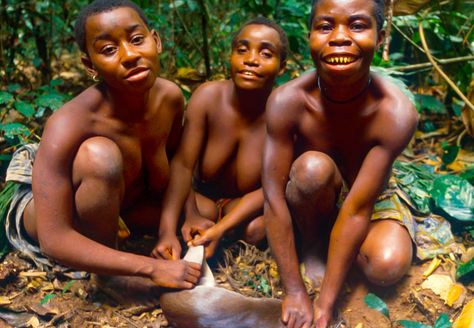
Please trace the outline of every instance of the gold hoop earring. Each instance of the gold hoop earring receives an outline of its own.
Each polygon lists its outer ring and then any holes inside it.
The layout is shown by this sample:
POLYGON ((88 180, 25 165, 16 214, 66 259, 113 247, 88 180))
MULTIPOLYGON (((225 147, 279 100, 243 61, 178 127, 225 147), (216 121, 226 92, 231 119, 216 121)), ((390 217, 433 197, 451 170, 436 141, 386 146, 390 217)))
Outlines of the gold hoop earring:
POLYGON ((95 82, 99 82, 98 73, 93 73, 95 74, 91 75, 91 79, 95 82))

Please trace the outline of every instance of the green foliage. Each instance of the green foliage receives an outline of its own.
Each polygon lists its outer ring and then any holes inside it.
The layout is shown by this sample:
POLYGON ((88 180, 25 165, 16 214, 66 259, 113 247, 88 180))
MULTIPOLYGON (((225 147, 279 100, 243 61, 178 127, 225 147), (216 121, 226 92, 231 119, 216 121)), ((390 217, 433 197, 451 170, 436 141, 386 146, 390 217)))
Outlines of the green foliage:
POLYGON ((431 194, 435 205, 434 211, 442 211, 444 216, 448 215, 448 217, 460 222, 469 223, 474 223, 474 187, 464 179, 457 176, 446 175, 438 177, 433 181, 433 185, 431 190, 431 194))
POLYGON ((384 301, 374 294, 370 293, 365 296, 364 301, 367 306, 378 311, 388 318, 389 318, 389 311, 387 306, 384 301))
POLYGON ((474 280, 474 258, 471 259, 471 260, 465 263, 461 263, 458 267, 456 271, 456 278, 457 280, 469 282, 474 280))

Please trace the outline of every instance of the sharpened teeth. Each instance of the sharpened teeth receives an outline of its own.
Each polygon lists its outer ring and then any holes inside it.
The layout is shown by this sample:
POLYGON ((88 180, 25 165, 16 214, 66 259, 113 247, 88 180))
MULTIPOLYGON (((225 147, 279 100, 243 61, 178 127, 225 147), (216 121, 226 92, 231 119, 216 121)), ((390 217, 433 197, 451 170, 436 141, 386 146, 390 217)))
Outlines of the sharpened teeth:
POLYGON ((356 60, 352 57, 344 57, 340 56, 342 57, 331 57, 326 60, 327 62, 331 63, 342 64, 351 63, 355 61, 356 60))

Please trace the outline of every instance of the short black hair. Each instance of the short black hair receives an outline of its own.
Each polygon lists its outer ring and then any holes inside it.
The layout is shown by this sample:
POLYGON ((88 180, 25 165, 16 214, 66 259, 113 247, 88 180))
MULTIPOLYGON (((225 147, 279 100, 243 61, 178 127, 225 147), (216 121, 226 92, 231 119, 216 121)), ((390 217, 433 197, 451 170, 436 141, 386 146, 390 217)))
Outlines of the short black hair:
POLYGON ((138 5, 133 2, 129 0, 96 0, 91 3, 82 9, 78 15, 74 28, 75 38, 77 44, 82 52, 87 53, 86 41, 86 34, 85 27, 87 19, 91 16, 101 13, 111 11, 117 8, 128 7, 136 11, 145 24, 149 28, 148 22, 142 9, 138 5))
MULTIPOLYGON (((384 9, 385 11, 385 1, 383 0, 372 0, 374 4, 374 12, 373 14, 375 18, 377 26, 377 31, 379 32, 382 30, 385 18, 384 9)), ((309 22, 308 21, 309 30, 311 30, 314 17, 315 13, 315 6, 318 4, 319 0, 312 0, 312 4, 309 22)))
POLYGON ((289 44, 287 36, 284 30, 276 23, 270 19, 260 16, 259 17, 246 21, 238 30, 234 35, 232 41, 232 49, 236 48, 237 42, 237 37, 246 26, 251 25, 264 25, 270 27, 278 32, 281 45, 280 59, 281 63, 285 62, 287 58, 289 50, 289 44))

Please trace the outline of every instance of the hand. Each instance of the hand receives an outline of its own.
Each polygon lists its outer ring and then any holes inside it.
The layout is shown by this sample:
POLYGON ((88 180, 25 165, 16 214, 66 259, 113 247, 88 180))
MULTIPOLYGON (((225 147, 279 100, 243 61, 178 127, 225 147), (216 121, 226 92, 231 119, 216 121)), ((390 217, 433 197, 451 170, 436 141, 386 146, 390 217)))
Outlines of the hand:
POLYGON ((174 260, 170 261, 160 260, 154 260, 155 264, 150 279, 155 283, 160 286, 168 288, 172 288, 189 289, 194 287, 197 283, 201 275, 201 265, 196 263, 189 262, 182 260, 174 260))
POLYGON ((215 225, 213 221, 199 215, 187 215, 184 223, 181 229, 181 231, 183 238, 186 243, 190 242, 194 237, 195 235, 199 234, 203 234, 206 230, 215 225))
POLYGON ((204 245, 205 247, 205 255, 207 259, 213 256, 220 240, 222 238, 223 232, 219 229, 219 225, 217 224, 204 231, 203 233, 195 236, 191 242, 193 246, 204 245))
POLYGON ((283 301, 282 308, 282 320, 285 325, 289 328, 311 328, 313 321, 313 307, 310 298, 305 291, 297 294, 290 294, 286 295, 283 301))
POLYGON ((164 234, 163 236, 159 236, 159 239, 157 243, 151 253, 151 256, 159 259, 176 260, 180 260, 181 250, 181 246, 175 234, 164 234))
POLYGON ((314 309, 314 316, 315 328, 327 328, 332 318, 332 309, 323 309, 323 307, 319 306, 318 302, 316 300, 313 305, 314 309))

